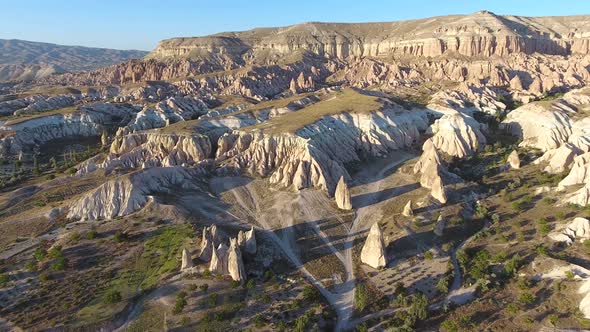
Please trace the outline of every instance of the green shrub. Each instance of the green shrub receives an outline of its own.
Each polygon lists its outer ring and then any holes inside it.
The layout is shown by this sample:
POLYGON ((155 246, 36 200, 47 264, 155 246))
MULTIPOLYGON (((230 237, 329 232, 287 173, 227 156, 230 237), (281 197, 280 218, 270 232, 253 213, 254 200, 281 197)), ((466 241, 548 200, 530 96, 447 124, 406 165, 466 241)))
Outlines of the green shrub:
POLYGON ((365 284, 363 283, 359 283, 356 288, 355 291, 355 308, 360 312, 362 312, 368 304, 368 296, 369 296, 367 288, 365 284))
POLYGON ((113 240, 118 243, 124 242, 128 240, 128 234, 124 232, 119 230, 120 231, 117 231, 113 237, 113 240))
POLYGON ((35 261, 31 260, 29 262, 28 260, 26 264, 25 265, 25 269, 29 272, 36 272, 37 270, 37 265, 35 261))
POLYGON ((72 167, 73 168, 69 168, 67 171, 67 173, 71 175, 76 174, 77 170, 76 168, 72 167))
POLYGON ((572 279, 576 276, 575 275, 572 271, 566 271, 565 274, 566 278, 568 279, 572 279))
POLYGON ((427 260, 432 260, 433 258, 433 253, 430 251, 428 251, 424 253, 424 258, 427 260))
POLYGON ((180 291, 176 296, 176 300, 175 305, 172 312, 176 315, 181 313, 184 308, 187 304, 187 299, 186 301, 187 293, 183 291, 180 291))
POLYGON ((93 229, 92 229, 85 234, 86 239, 91 240, 93 240, 97 235, 97 231, 93 229))
POLYGON ((112 289, 110 289, 105 295, 103 301, 106 304, 114 304, 118 303, 122 300, 122 296, 120 292, 116 290, 112 289))
POLYGON ((441 323, 441 327, 444 331, 449 332, 457 332, 459 328, 458 324, 454 320, 448 319, 441 323))
POLYGON ((246 284, 246 288, 250 290, 254 289, 256 287, 256 283, 254 279, 250 278, 246 284))
POLYGON ((37 261, 41 261, 45 258, 47 254, 46 250, 45 250, 41 248, 37 248, 34 253, 33 255, 34 257, 37 261))
POLYGON ((5 273, 0 273, 0 287, 4 287, 8 284, 9 278, 9 276, 5 273))
POLYGON ((320 294, 319 292, 314 286, 310 285, 306 285, 303 290, 303 299, 308 302, 315 302, 319 300, 320 298, 320 294))
POLYGON ((209 288, 208 284, 205 283, 205 284, 200 285, 199 288, 203 293, 206 293, 208 290, 208 286, 209 288))
POLYGON ((535 302, 535 298, 533 294, 529 292, 524 292, 520 294, 517 301, 524 305, 529 305, 535 302))
POLYGON ((56 178, 57 177, 53 174, 50 174, 46 176, 46 180, 52 180, 56 178))

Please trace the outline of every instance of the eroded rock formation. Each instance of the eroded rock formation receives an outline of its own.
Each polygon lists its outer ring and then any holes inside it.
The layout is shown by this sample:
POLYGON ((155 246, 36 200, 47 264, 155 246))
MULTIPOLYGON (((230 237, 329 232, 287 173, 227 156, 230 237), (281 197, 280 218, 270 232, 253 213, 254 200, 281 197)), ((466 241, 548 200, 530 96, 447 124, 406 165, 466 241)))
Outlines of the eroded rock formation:
POLYGON ((238 244, 236 238, 232 238, 230 241, 230 246, 228 252, 228 271, 233 281, 237 281, 241 283, 244 283, 247 277, 244 268, 241 252, 238 244))
POLYGON ((192 260, 191 255, 185 247, 182 252, 181 271, 188 269, 194 266, 192 260))
POLYGON ((334 196, 338 207, 339 208, 343 210, 351 210, 352 208, 350 191, 345 181, 343 176, 341 176, 341 177, 336 188, 334 196))
POLYGON ((371 227, 361 252, 361 262, 370 266, 376 269, 386 266, 387 262, 386 258, 385 245, 382 232, 380 226, 376 221, 371 227))

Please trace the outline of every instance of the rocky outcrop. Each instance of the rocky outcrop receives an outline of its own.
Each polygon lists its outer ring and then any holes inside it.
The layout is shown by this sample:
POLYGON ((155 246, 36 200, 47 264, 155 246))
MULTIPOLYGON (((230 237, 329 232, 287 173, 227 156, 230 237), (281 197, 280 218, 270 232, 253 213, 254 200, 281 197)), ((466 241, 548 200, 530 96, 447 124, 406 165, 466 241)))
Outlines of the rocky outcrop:
POLYGON ((382 232, 379 224, 375 222, 370 229, 364 245, 361 251, 361 262, 370 266, 376 269, 381 268, 386 266, 387 262, 386 257, 385 246, 382 232))
POLYGON ((335 191, 338 180, 342 177, 346 180, 349 176, 344 167, 345 163, 356 161, 369 157, 383 156, 393 150, 409 147, 417 141, 420 135, 420 130, 425 130, 427 125, 426 112, 415 111, 411 112, 394 109, 365 114, 344 113, 324 117, 312 124, 306 125, 294 134, 282 133, 269 133, 257 130, 245 131, 235 131, 223 135, 219 138, 216 159, 222 166, 221 172, 244 170, 252 174, 269 177, 271 183, 284 187, 298 189, 312 187, 327 191, 331 196, 335 191))
POLYGON ((481 130, 481 125, 472 118, 467 115, 457 112, 450 114, 445 114, 432 125, 429 129, 434 135, 431 140, 437 150, 451 156, 462 158, 473 154, 486 144, 486 140, 481 130))
POLYGON ((216 158, 217 162, 222 164, 221 172, 226 171, 245 170, 251 174, 262 176, 269 176, 270 183, 297 190, 312 187, 333 193, 336 185, 336 180, 347 173, 343 166, 330 159, 327 155, 303 138, 287 134, 271 135, 260 132, 252 132, 236 131, 223 135, 219 140, 216 158))
POLYGON ((257 249, 256 237, 255 236, 254 227, 250 227, 252 228, 250 230, 245 232, 244 235, 244 243, 243 247, 245 252, 252 255, 256 253, 257 249))
POLYGON ((0 156, 17 155, 22 151, 26 151, 56 139, 72 138, 79 137, 100 136, 105 127, 115 126, 131 117, 137 110, 133 107, 128 105, 118 104, 98 103, 83 107, 78 111, 67 112, 41 117, 36 117, 28 120, 24 119, 20 119, 6 122, 0 126, 0 156))
POLYGON ((431 196, 436 199, 439 203, 444 204, 447 202, 446 192, 444 188, 444 182, 443 177, 447 172, 442 163, 441 159, 433 142, 432 139, 428 139, 423 146, 423 152, 417 163, 414 166, 414 173, 420 173, 420 185, 425 188, 431 189, 431 196))
POLYGON ((571 169, 568 175, 561 181, 559 183, 558 187, 563 189, 568 186, 586 183, 590 183, 590 152, 587 152, 575 157, 573 160, 573 164, 571 169))
POLYGON ((539 158, 533 163, 538 164, 548 164, 544 169, 545 172, 556 174, 561 173, 568 169, 574 160, 574 159, 581 151, 577 148, 571 144, 567 143, 555 149, 548 150, 544 153, 542 157, 539 158))
POLYGON ((163 127, 181 121, 185 121, 195 119, 201 115, 206 114, 208 109, 207 105, 200 99, 193 97, 171 97, 159 102, 153 108, 147 106, 137 114, 135 118, 125 129, 129 132, 163 127))
POLYGON ((521 146, 526 147, 533 147, 545 151, 557 148, 567 141, 572 131, 572 127, 571 120, 566 110, 552 107, 548 107, 544 104, 535 102, 520 107, 510 112, 502 123, 501 128, 522 139, 521 146))
POLYGON ((350 191, 346 183, 345 182, 344 177, 342 176, 339 181, 334 194, 336 203, 338 207, 339 208, 343 210, 351 210, 352 208, 350 191))
POLYGON ((583 187, 579 189, 572 193, 564 195, 561 201, 564 205, 569 203, 581 206, 587 206, 590 202, 590 183, 586 183, 583 187))
POLYGON ((513 150, 510 154, 507 159, 507 166, 511 169, 519 169, 520 167, 520 159, 517 151, 515 150, 513 150))
POLYGON ((444 230, 446 226, 446 221, 442 216, 440 214, 435 224, 434 229, 433 231, 436 236, 441 237, 444 235, 444 230))
POLYGON ((349 24, 318 23, 314 22, 273 29, 261 29, 236 33, 228 33, 202 37, 168 39, 159 43, 157 47, 148 57, 159 58, 189 58, 197 56, 211 58, 215 58, 221 55, 233 59, 247 58, 258 53, 265 54, 285 55, 296 52, 307 52, 326 57, 344 59, 351 57, 402 56, 436 57, 446 53, 481 57, 504 56, 513 53, 537 53, 566 55, 571 52, 588 53, 588 29, 583 25, 587 17, 572 16, 565 19, 560 17, 526 18, 514 16, 498 16, 489 12, 484 11, 466 15, 455 15, 417 20, 379 23, 349 24), (523 25, 534 25, 536 30, 515 28, 523 25))
POLYGON ((225 275, 229 274, 228 267, 228 247, 224 243, 220 243, 218 247, 212 250, 211 259, 209 269, 212 273, 220 274, 221 275, 225 275))
POLYGON ((413 216, 412 201, 413 200, 409 200, 405 206, 404 207, 402 213, 403 216, 408 217, 413 216))
POLYGON ((192 267, 193 267, 193 264, 192 259, 190 254, 186 248, 184 248, 182 252, 181 269, 181 271, 183 271, 192 267))
POLYGON ((136 172, 110 180, 97 188, 85 194, 71 205, 67 214, 68 218, 84 220, 109 219, 119 216, 125 216, 139 210, 152 199, 152 195, 159 193, 169 193, 183 189, 200 190, 193 182, 196 171, 179 167, 165 167, 163 168, 153 168, 136 172))
POLYGON ((212 147, 208 137, 195 133, 191 134, 175 133, 167 134, 154 131, 147 131, 115 137, 111 145, 108 156, 103 162, 92 167, 88 167, 79 172, 84 172, 91 171, 97 168, 109 171, 117 167, 130 168, 143 168, 167 166, 194 166, 211 157, 212 151, 212 147))
POLYGON ((244 268, 241 252, 238 244, 236 239, 232 238, 230 241, 230 246, 228 252, 228 270, 229 274, 233 280, 239 282, 243 284, 247 277, 244 268))
POLYGON ((211 235, 209 227, 204 227, 203 230, 199 258, 203 261, 207 262, 210 261, 213 254, 214 246, 212 235, 211 235))
POLYGON ((431 196, 435 199, 440 203, 442 204, 446 204, 447 202, 447 197, 442 178, 438 172, 437 174, 434 178, 431 189, 431 196))
POLYGON ((569 223, 564 229, 557 231, 551 232, 548 236, 553 240, 557 242, 564 242, 569 245, 577 239, 582 242, 590 238, 590 221, 585 218, 578 217, 569 223))

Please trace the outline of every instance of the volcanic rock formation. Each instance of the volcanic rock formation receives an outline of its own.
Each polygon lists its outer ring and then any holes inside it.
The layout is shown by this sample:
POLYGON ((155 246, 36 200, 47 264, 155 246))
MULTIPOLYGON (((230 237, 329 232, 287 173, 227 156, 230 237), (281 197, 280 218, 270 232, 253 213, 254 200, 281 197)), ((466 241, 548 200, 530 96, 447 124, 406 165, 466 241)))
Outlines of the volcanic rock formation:
POLYGON ((342 176, 339 181, 334 195, 338 208, 342 209, 343 210, 351 210, 352 208, 350 192, 348 187, 344 180, 344 177, 342 176))
POLYGON ((383 267, 385 267, 387 263, 386 258, 385 245, 382 232, 380 226, 376 221, 370 229, 364 245, 361 252, 361 262, 370 266, 376 269, 383 267))

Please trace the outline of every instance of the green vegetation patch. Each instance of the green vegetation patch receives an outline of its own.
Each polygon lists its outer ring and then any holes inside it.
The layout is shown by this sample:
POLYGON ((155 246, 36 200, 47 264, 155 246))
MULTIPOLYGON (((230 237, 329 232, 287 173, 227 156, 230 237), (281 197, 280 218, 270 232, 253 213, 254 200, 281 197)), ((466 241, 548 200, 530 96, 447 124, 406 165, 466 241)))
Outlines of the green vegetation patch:
POLYGON ((260 124, 248 128, 253 129, 260 129, 272 133, 284 133, 286 132, 293 133, 305 126, 313 123, 325 116, 335 115, 346 112, 353 113, 368 113, 380 110, 383 105, 380 101, 379 97, 364 94, 356 90, 348 88, 341 91, 337 92, 321 101, 313 104, 299 111, 288 113, 260 124))
POLYGON ((125 307, 125 301, 144 291, 155 287, 163 276, 179 268, 179 262, 178 258, 183 247, 194 236, 190 225, 176 225, 159 229, 156 233, 143 244, 143 249, 140 254, 135 255, 129 260, 127 265, 111 282, 109 287, 88 306, 79 311, 77 315, 80 323, 94 323, 110 318, 125 307), (112 294, 120 294, 120 296, 112 294))

